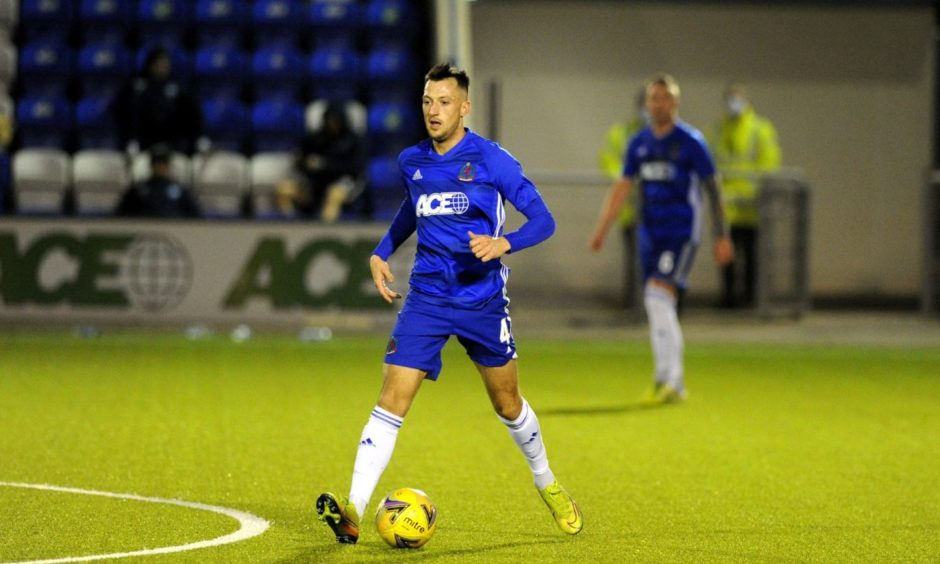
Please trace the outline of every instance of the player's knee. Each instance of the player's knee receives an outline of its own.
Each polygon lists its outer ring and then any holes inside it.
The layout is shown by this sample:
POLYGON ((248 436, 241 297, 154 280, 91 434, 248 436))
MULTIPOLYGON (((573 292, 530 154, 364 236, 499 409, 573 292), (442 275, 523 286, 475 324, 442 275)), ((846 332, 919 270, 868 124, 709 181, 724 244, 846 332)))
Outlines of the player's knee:
POLYGON ((516 419, 521 414, 522 408, 522 399, 518 394, 508 393, 495 394, 492 398, 492 402, 495 412, 501 417, 505 419, 512 420, 516 419))

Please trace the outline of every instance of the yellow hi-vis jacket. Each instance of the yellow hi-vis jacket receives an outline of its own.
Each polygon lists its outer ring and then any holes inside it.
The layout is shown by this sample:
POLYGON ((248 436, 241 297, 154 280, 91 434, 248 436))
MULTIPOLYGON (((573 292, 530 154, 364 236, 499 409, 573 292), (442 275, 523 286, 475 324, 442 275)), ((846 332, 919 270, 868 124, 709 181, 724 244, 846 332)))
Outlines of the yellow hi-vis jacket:
POLYGON ((757 115, 749 105, 738 118, 726 116, 715 126, 708 144, 714 153, 717 168, 721 174, 724 206, 727 220, 730 226, 756 226, 758 222, 757 193, 760 175, 779 169, 781 162, 781 150, 778 143, 776 130, 770 121, 757 115))
MULTIPOLYGON (((616 123, 609 128, 605 137, 605 142, 598 154, 600 167, 604 174, 608 176, 612 181, 618 179, 622 176, 625 155, 630 139, 646 126, 645 121, 638 116, 627 121, 616 123)), ((630 200, 625 203, 618 218, 618 223, 624 228, 632 226, 635 222, 636 212, 635 208, 636 190, 631 195, 630 200)))

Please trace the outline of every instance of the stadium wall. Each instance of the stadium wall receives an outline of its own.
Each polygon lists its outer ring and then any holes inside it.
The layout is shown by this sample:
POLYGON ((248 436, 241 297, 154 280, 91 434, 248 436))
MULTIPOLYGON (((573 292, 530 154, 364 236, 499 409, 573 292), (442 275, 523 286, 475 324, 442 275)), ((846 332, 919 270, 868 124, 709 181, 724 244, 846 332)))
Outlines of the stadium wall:
MULTIPOLYGON (((596 257, 585 246, 606 188, 597 171, 597 151, 611 122, 629 115, 634 94, 646 76, 658 71, 672 72, 682 86, 681 118, 704 130, 720 117, 723 87, 731 80, 746 82, 757 111, 773 120, 778 130, 786 165, 802 169, 812 187, 810 225, 810 286, 813 296, 917 297, 921 287, 925 238, 922 199, 931 156, 932 88, 934 82, 933 15, 929 7, 837 7, 738 5, 709 5, 705 3, 595 2, 513 0, 471 2, 474 71, 472 126, 487 134, 488 107, 497 106, 499 140, 539 181, 539 186, 559 220, 559 232, 542 253, 513 257, 523 285, 551 280, 553 289, 608 296, 619 288, 621 267, 617 248, 596 257), (498 82, 499 100, 487 99, 492 82, 498 82)), ((695 294, 718 292, 718 276, 707 249, 702 250, 690 280, 695 294)))

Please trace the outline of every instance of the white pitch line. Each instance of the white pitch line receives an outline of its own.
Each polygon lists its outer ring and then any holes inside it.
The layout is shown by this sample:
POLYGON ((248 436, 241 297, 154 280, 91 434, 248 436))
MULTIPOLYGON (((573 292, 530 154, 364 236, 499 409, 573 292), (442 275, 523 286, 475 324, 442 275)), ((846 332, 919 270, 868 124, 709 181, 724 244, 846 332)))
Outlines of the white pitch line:
POLYGON ((243 541, 259 535, 267 530, 270 524, 267 520, 239 510, 218 506, 180 500, 109 492, 57 486, 52 485, 9 482, 0 481, 0 487, 13 487, 123 499, 152 503, 173 505, 217 513, 236 519, 241 527, 235 532, 212 539, 187 544, 128 552, 56 558, 50 559, 9 562, 3 564, 45 564, 79 562, 173 553, 217 546, 243 541))

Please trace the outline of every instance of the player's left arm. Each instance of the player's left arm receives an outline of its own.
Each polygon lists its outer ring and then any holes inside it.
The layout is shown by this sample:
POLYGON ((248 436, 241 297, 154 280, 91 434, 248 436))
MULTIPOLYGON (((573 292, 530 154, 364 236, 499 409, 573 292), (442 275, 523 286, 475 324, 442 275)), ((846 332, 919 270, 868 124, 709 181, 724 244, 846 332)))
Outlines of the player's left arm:
POLYGON ((710 202, 711 219, 714 239, 715 240, 714 253, 715 260, 719 265, 724 266, 734 261, 734 251, 725 217, 719 184, 717 175, 712 175, 703 181, 704 190, 710 202))
POLYGON ((508 152, 500 151, 491 155, 491 164, 494 175, 494 182, 498 191, 519 211, 527 218, 517 231, 496 237, 468 232, 470 239, 470 248, 476 257, 485 262, 496 259, 510 252, 518 252, 526 248, 536 245, 549 238, 555 232, 555 221, 537 188, 523 173, 521 165, 508 152))
POLYGON ((498 258, 510 252, 517 252, 523 249, 536 245, 549 238, 555 232, 555 222, 553 216, 540 196, 529 201, 527 205, 518 210, 528 219, 518 230, 500 237, 494 237, 467 232, 470 238, 470 247, 476 257, 485 262, 498 258))

